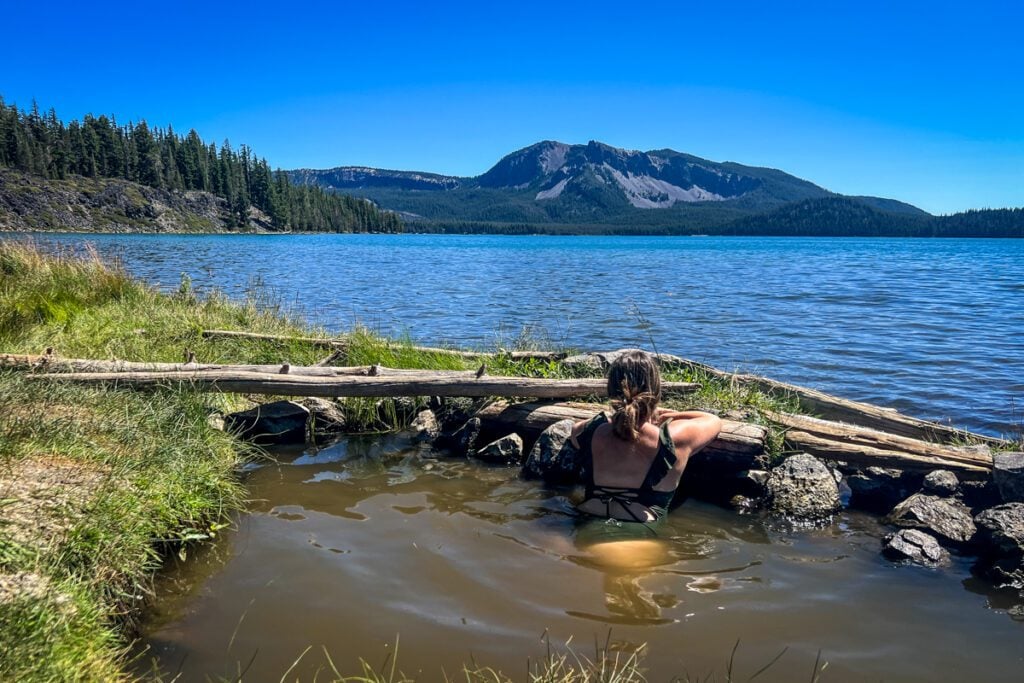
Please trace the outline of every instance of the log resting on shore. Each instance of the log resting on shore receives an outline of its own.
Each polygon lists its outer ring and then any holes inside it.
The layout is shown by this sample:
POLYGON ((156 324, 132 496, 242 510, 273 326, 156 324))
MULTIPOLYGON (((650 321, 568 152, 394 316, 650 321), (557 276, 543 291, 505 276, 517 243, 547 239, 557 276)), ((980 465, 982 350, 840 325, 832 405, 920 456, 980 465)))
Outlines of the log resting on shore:
MULTIPOLYGON (((130 388, 149 388, 178 384, 187 385, 194 390, 227 393, 322 397, 457 396, 462 397, 513 396, 544 398, 561 398, 577 396, 606 396, 607 387, 605 379, 564 379, 560 380, 514 377, 483 376, 479 378, 451 375, 441 372, 425 372, 412 375, 342 376, 323 377, 292 374, 277 374, 216 370, 189 372, 143 372, 51 373, 31 375, 31 379, 85 383, 108 383, 130 388)), ((662 385, 665 392, 691 393, 700 386, 692 383, 670 382, 662 385)))
POLYGON ((797 399, 801 410, 826 419, 874 429, 909 438, 941 443, 958 443, 968 440, 995 446, 1005 446, 1009 443, 1002 439, 969 432, 946 425, 904 415, 893 409, 885 408, 866 403, 848 400, 816 390, 786 383, 755 375, 728 373, 698 362, 668 355, 663 362, 663 366, 693 369, 730 382, 735 386, 755 388, 767 394, 781 397, 792 396, 797 399))
POLYGON ((933 443, 891 434, 868 428, 799 415, 784 413, 767 413, 767 417, 775 423, 787 429, 784 438, 788 448, 808 453, 824 459, 845 462, 851 465, 893 467, 904 469, 947 469, 970 475, 985 476, 992 470, 993 460, 988 448, 983 446, 981 450, 933 443))
MULTIPOLYGON (((434 347, 398 344, 393 345, 389 343, 386 348, 397 350, 406 349, 417 352, 458 357, 469 360, 476 360, 497 357, 507 358, 514 361, 537 360, 558 361, 570 355, 565 352, 527 351, 502 351, 497 353, 491 352, 471 351, 434 347)), ((239 338, 286 343, 303 343, 331 349, 344 349, 351 343, 347 337, 339 337, 334 339, 263 334, 240 331, 218 330, 204 330, 201 335, 206 338, 239 338)))
MULTIPOLYGON (((51 355, 0 354, 0 367, 51 372, 112 373, 145 372, 197 372, 218 371, 274 374, 282 372, 283 364, 228 364, 144 362, 116 360, 70 359, 51 355)), ((383 366, 303 366, 289 365, 285 374, 322 377, 381 375, 386 376, 442 375, 454 377, 475 378, 477 371, 405 369, 388 368, 383 366)))
MULTIPOLYGON (((603 409, 603 405, 580 403, 519 403, 511 404, 500 402, 486 407, 475 414, 481 421, 481 441, 485 442, 513 432, 519 434, 527 445, 532 444, 544 429, 563 419, 577 421, 591 418, 603 409)), ((711 458, 729 461, 737 470, 755 466, 755 459, 763 454, 767 430, 762 426, 723 419, 723 428, 719 437, 698 454, 697 458, 711 458)))

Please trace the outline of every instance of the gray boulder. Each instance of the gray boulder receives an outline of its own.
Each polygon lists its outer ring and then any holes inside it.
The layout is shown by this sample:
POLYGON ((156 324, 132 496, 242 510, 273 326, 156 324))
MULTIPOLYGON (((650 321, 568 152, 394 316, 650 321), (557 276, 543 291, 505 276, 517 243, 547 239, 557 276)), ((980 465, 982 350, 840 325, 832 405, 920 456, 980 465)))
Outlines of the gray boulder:
POLYGON ((305 442, 310 410, 302 404, 292 401, 277 401, 271 403, 263 404, 251 409, 228 414, 224 418, 226 429, 242 438, 266 444, 305 442))
POLYGON ((441 432, 441 426, 434 412, 430 409, 419 412, 409 425, 409 430, 412 434, 414 440, 420 441, 437 439, 441 432))
POLYGON ((959 501, 919 493, 911 496, 896 506, 887 518, 888 522, 899 527, 923 529, 930 531, 942 541, 961 546, 971 541, 977 530, 969 510, 959 501))
POLYGON ((847 477, 846 482, 851 492, 850 504, 855 507, 881 513, 890 511, 896 504, 905 499, 911 491, 907 477, 899 470, 876 467, 870 467, 862 471, 847 477))
POLYGON ((975 518, 978 528, 977 538, 980 556, 979 567, 983 573, 993 580, 1020 588, 1024 588, 1024 503, 1013 502, 997 506, 981 513, 975 518))
POLYGON ((924 492, 940 496, 950 496, 956 493, 959 487, 960 482, 956 475, 952 472, 947 470, 935 470, 927 474, 924 478, 922 488, 924 492))
POLYGON ((524 446, 521 437, 517 434, 513 433, 496 440, 473 453, 475 458, 491 463, 504 465, 521 463, 522 459, 524 446))
POLYGON ((346 424, 346 418, 341 408, 336 402, 321 398, 310 397, 302 400, 302 404, 309 412, 309 430, 314 438, 325 438, 334 436, 344 431, 346 424))
POLYGON ((1014 502, 1024 502, 1024 452, 1005 452, 993 454, 993 480, 1003 501, 1007 503, 1014 502))
POLYGON ((574 422, 567 419, 555 423, 543 431, 530 451, 522 467, 522 475, 529 478, 540 478, 550 483, 571 483, 580 481, 581 458, 579 450, 572 445, 570 438, 574 422))
POLYGON ((938 542, 934 537, 923 531, 915 529, 902 529, 894 533, 887 535, 883 541, 883 554, 895 560, 908 561, 928 566, 947 564, 950 560, 950 555, 938 542))
POLYGON ((807 521, 821 520, 829 517, 841 508, 839 489, 831 470, 817 458, 808 454, 800 454, 789 457, 779 466, 770 471, 766 484, 768 506, 774 512, 796 520, 807 521))

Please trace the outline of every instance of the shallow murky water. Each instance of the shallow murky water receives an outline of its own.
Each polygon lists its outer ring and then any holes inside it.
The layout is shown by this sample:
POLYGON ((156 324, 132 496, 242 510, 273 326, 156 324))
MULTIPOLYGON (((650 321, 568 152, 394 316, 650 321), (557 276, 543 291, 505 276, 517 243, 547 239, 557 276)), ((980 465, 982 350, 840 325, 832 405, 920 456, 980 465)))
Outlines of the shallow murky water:
POLYGON ((547 643, 593 657, 595 640, 626 653, 646 643, 644 663, 651 681, 714 674, 721 680, 736 641, 734 676, 743 681, 785 649, 781 659, 757 680, 810 681, 818 651, 828 663, 822 681, 1019 681, 1024 663, 1024 618, 1014 615, 1015 594, 991 590, 970 576, 968 561, 959 557, 949 569, 931 570, 894 565, 879 556, 878 523, 870 516, 847 512, 829 529, 804 531, 771 528, 762 520, 690 500, 673 512, 656 538, 643 535, 616 555, 589 542, 604 535, 574 517, 566 492, 519 480, 515 469, 433 457, 433 453, 398 436, 346 440, 318 451, 279 453, 280 462, 250 472, 251 509, 218 543, 170 570, 158 586, 158 598, 145 629, 143 662, 155 656, 161 668, 190 681, 245 672, 245 681, 277 681, 309 647, 292 672, 307 681, 327 665, 326 651, 342 674, 358 673, 360 656, 378 666, 398 644, 399 668, 425 682, 453 676, 471 659, 523 679, 529 659, 543 658, 547 643))

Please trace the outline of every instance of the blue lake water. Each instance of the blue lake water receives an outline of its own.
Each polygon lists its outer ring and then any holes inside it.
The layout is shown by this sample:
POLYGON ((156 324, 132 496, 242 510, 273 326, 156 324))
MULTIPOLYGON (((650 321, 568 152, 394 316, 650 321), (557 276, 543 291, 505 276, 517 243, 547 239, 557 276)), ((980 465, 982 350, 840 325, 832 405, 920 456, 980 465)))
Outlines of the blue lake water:
POLYGON ((510 344, 524 329, 551 342, 593 351, 639 345, 725 367, 754 372, 989 433, 1011 433, 1020 428, 1024 408, 1024 240, 803 238, 369 235, 35 235, 41 241, 95 244, 102 253, 120 257, 132 273, 171 290, 186 272, 199 289, 218 288, 238 298, 262 282, 287 306, 329 330, 345 330, 358 322, 387 334, 405 334, 420 342, 484 348, 510 344))

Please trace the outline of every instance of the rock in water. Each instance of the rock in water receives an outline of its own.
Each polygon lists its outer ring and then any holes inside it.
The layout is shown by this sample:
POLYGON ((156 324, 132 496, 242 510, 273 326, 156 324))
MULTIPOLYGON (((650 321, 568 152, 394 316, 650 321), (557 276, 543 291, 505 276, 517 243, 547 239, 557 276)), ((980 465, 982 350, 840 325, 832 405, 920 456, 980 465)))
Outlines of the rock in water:
POLYGON ((550 483, 567 483, 578 482, 580 478, 581 458, 578 449, 573 446, 569 439, 574 423, 571 419, 566 419, 555 423, 544 430, 531 450, 523 465, 522 472, 524 476, 543 479, 550 483))
POLYGON ((950 558, 949 553, 943 549, 935 538, 926 532, 915 529, 903 529, 887 536, 884 540, 883 553, 892 559, 909 561, 928 566, 932 566, 949 563, 950 558))
POLYGON ((994 453, 993 460, 993 479, 1003 501, 1007 503, 1014 502, 1024 502, 1024 452, 994 453))
POLYGON ((905 499, 911 490, 903 473, 899 470, 876 467, 870 467, 865 470, 849 476, 846 480, 851 492, 850 504, 855 507, 882 513, 890 511, 897 503, 905 499))
POLYGON ((829 517, 841 508, 839 489, 831 470, 818 459, 808 454, 799 454, 788 458, 779 466, 771 470, 766 484, 769 508, 774 512, 797 520, 808 521, 822 520, 829 517))
POLYGON ((427 440, 432 440, 438 437, 441 432, 441 426, 433 410, 424 410, 417 414, 409 426, 409 430, 412 432, 414 440, 420 441, 427 440))
POLYGON ((946 470, 936 470, 927 474, 923 481, 923 488, 924 492, 940 496, 949 496, 955 494, 959 487, 959 480, 953 472, 946 470))
POLYGON ((466 456, 474 450, 476 442, 481 430, 481 420, 475 417, 468 420, 461 426, 453 432, 445 432, 435 439, 434 446, 438 448, 446 449, 459 456, 466 456))
POLYGON ((334 436, 344 431, 346 424, 345 416, 341 408, 336 402, 321 398, 311 397, 303 400, 302 405, 306 407, 309 412, 310 431, 315 438, 322 438, 334 436))
POLYGON ((1024 588, 1024 503, 1013 502, 997 506, 981 513, 975 518, 978 528, 977 538, 981 555, 979 566, 986 575, 999 582, 1013 585, 1019 588, 1024 588))
POLYGON ((487 462, 498 464, 521 464, 523 453, 523 441, 519 435, 513 433, 494 441, 475 452, 474 457, 487 462))
POLYGON ((305 441, 307 424, 310 412, 304 405, 291 401, 277 401, 258 406, 252 409, 229 414, 224 417, 228 430, 244 438, 261 443, 292 443, 305 441))
POLYGON ((957 545, 968 544, 977 530, 968 508, 958 501, 919 493, 911 496, 896 506, 887 518, 888 522, 900 527, 925 529, 933 533, 941 540, 957 545))

